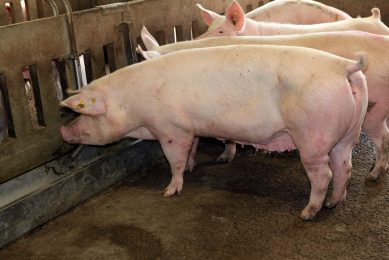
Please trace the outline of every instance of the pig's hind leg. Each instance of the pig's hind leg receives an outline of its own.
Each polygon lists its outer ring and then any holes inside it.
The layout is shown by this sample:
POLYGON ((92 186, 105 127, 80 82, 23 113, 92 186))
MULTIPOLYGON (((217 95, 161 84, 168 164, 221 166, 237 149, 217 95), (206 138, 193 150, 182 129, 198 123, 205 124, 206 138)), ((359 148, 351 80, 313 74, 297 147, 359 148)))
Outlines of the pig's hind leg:
POLYGON ((226 141, 225 148, 224 152, 217 158, 217 162, 230 162, 234 159, 236 152, 236 143, 232 141, 226 141))
MULTIPOLYGON (((383 120, 378 120, 375 118, 379 117, 377 110, 379 111, 379 107, 376 111, 372 111, 368 112, 364 122, 363 128, 369 137, 371 138, 375 145, 377 151, 375 165, 374 169, 367 175, 366 179, 374 181, 378 179, 379 175, 383 173, 389 169, 388 161, 389 159, 389 131, 387 123, 388 118, 387 117, 383 120), (371 113, 375 112, 375 114, 371 113)), ((372 108, 375 109, 376 107, 372 108)))
POLYGON ((332 173, 330 169, 328 164, 329 158, 328 154, 322 155, 314 155, 304 151, 305 150, 300 150, 301 160, 306 171, 311 184, 311 189, 309 201, 308 205, 304 209, 301 214, 301 218, 305 220, 311 220, 319 212, 322 207, 323 202, 325 198, 329 183, 332 177, 332 173))
POLYGON ((186 168, 187 171, 192 172, 194 168, 196 165, 196 157, 199 140, 199 137, 195 137, 193 141, 193 143, 190 151, 189 156, 187 163, 186 168))
POLYGON ((352 165, 351 161, 352 153, 352 149, 356 141, 355 137, 354 140, 348 140, 344 139, 333 148, 330 153, 330 168, 333 174, 333 188, 331 197, 326 201, 326 207, 331 208, 335 206, 344 200, 346 196, 346 189, 348 185, 351 175, 352 165))
POLYGON ((193 144, 194 139, 193 135, 187 132, 176 129, 171 129, 167 135, 159 136, 159 141, 162 147, 164 153, 170 165, 172 174, 172 178, 170 183, 164 191, 164 197, 169 197, 175 194, 181 194, 182 189, 183 185, 183 175, 188 161, 189 153, 193 144))

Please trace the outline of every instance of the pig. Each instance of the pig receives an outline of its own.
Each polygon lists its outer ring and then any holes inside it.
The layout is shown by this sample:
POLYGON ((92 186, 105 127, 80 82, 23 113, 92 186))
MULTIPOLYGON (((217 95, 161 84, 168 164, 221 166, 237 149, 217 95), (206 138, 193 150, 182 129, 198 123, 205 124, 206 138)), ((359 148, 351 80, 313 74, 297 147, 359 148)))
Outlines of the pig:
POLYGON ((245 17, 242 9, 236 1, 233 1, 226 11, 226 15, 218 18, 209 26, 208 31, 201 35, 197 39, 212 37, 227 36, 238 36, 271 35, 280 35, 318 32, 331 31, 340 31, 355 30, 364 31, 377 34, 389 34, 389 29, 380 21, 380 11, 377 7, 372 9, 372 16, 365 18, 359 18, 343 20, 335 22, 318 24, 303 25, 262 22, 255 21, 249 18, 245 17))
MULTIPOLYGON (((310 24, 334 22, 353 18, 346 13, 333 7, 325 5, 317 1, 305 0, 277 0, 268 3, 246 14, 245 17, 255 21, 280 23, 303 24, 310 24)), ((224 22, 225 17, 203 7, 199 4, 196 5, 200 9, 203 20, 207 26, 211 26, 214 24, 219 24, 224 22)))
MULTIPOLYGON (((273 36, 254 36, 227 37, 213 38, 183 42, 156 47, 151 51, 140 51, 145 58, 149 59, 172 52, 187 49, 236 44, 273 45, 281 45, 300 46, 318 49, 351 59, 356 51, 362 50, 368 54, 369 58, 369 66, 365 73, 367 77, 369 92, 369 108, 363 125, 363 129, 375 144, 377 155, 374 169, 365 177, 370 180, 377 180, 379 176, 389 169, 388 160, 389 162, 389 90, 388 86, 389 74, 389 36, 378 35, 357 31, 349 31, 345 32, 328 32, 299 35, 273 36)), ((226 161, 230 162, 234 157, 235 153, 235 144, 231 143, 226 146, 225 151, 219 156, 218 161, 226 161)), ((195 153, 191 153, 191 159, 193 168, 195 164, 195 153)), ((145 27, 141 34, 148 34, 145 27)))
POLYGON ((195 140, 199 135, 234 141, 271 150, 299 150, 301 159, 311 183, 311 194, 308 204, 301 213, 301 217, 306 220, 312 219, 322 207, 330 179, 333 175, 333 191, 325 206, 332 207, 344 200, 346 195, 346 185, 351 173, 351 152, 359 137, 362 121, 367 108, 367 90, 365 76, 360 72, 367 64, 366 54, 360 54, 357 61, 346 59, 321 51, 302 47, 238 45, 184 50, 123 68, 93 82, 62 102, 61 105, 82 114, 68 125, 61 127, 61 135, 66 142, 99 145, 107 144, 128 137, 150 140, 158 140, 171 167, 172 179, 163 196, 171 196, 182 191, 184 171, 195 140))
MULTIPOLYGON (((348 19, 352 19, 352 17, 343 11, 316 1, 306 0, 275 0, 264 5, 246 14, 245 16, 255 21, 300 24, 314 24, 319 23, 334 22, 348 19)), ((209 11, 202 8, 202 16, 204 16, 203 12, 209 11)))

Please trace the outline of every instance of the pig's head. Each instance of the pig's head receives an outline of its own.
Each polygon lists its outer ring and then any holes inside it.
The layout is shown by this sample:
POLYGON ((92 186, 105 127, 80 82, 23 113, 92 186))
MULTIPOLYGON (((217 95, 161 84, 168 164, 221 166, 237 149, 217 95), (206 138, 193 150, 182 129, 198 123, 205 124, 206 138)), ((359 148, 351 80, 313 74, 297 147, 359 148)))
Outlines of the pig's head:
POLYGON ((199 4, 196 5, 200 8, 203 19, 205 23, 209 26, 208 31, 196 38, 199 39, 212 37, 229 36, 236 36, 244 30, 246 24, 244 12, 242 8, 237 1, 233 1, 227 8, 224 16, 218 14, 212 11, 208 10, 204 8, 199 4))
POLYGON ((77 143, 97 145, 102 145, 108 143, 113 142, 112 138, 111 127, 106 115, 106 107, 103 94, 97 91, 86 89, 77 92, 72 96, 61 102, 59 106, 67 107, 80 114, 76 119, 66 126, 62 126, 60 130, 64 140, 69 143, 77 143))

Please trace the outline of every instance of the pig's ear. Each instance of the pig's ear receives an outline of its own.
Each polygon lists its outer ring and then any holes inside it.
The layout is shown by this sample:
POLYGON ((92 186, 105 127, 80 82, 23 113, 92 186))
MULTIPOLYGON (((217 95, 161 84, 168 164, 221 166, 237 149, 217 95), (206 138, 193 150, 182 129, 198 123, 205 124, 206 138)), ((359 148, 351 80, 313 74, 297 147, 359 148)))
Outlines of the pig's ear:
POLYGON ((159 45, 157 41, 146 28, 144 25, 141 30, 141 38, 143 42, 146 47, 147 50, 152 50, 157 47, 159 47, 159 45))
POLYGON ((234 26, 235 30, 236 31, 240 31, 244 28, 245 22, 245 17, 243 9, 241 7, 237 1, 233 1, 227 9, 226 12, 226 19, 234 26))
POLYGON ((220 16, 216 13, 212 11, 206 9, 199 4, 196 4, 196 6, 200 9, 202 17, 207 26, 210 26, 217 17, 219 17, 220 16))
POLYGON ((95 116, 104 114, 106 111, 104 100, 102 95, 94 91, 83 91, 80 93, 75 95, 68 98, 60 103, 60 106, 67 107, 79 113, 89 115, 93 115, 95 116))
POLYGON ((159 52, 155 51, 144 51, 139 44, 136 49, 136 52, 141 55, 142 55, 142 57, 146 60, 152 59, 157 57, 161 56, 159 52))

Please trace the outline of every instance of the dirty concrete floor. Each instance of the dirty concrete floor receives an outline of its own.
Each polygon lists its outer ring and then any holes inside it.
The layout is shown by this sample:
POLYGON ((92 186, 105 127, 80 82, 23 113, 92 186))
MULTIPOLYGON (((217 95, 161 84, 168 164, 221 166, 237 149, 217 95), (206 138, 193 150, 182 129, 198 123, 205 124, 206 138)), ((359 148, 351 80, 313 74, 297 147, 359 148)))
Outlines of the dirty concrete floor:
POLYGON ((213 161, 223 149, 221 144, 202 143, 199 150, 199 162, 194 172, 186 174, 183 195, 170 198, 162 198, 162 190, 170 181, 170 169, 165 159, 160 160, 135 183, 126 183, 104 192, 4 248, 0 252, 0 259, 185 259, 380 259, 389 259, 389 174, 385 174, 377 183, 365 182, 364 177, 374 160, 372 144, 364 140, 353 153, 354 168, 346 202, 334 209, 323 209, 314 221, 304 222, 298 217, 309 197, 310 185, 296 153, 278 156, 259 153, 255 154, 249 148, 241 149, 232 164, 218 164, 213 161))

